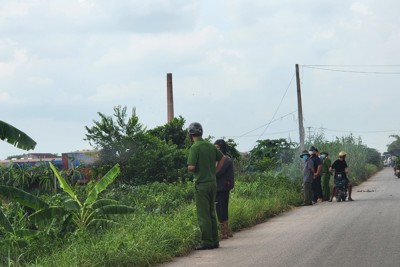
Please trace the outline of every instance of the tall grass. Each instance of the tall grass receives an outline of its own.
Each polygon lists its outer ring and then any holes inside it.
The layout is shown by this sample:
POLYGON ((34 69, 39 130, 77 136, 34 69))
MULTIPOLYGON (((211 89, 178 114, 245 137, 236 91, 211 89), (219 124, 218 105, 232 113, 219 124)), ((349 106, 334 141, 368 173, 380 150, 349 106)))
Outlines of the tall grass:
MULTIPOLYGON (((91 266, 139 266, 152 266, 176 256, 185 254, 192 250, 200 241, 200 233, 198 228, 194 201, 193 186, 192 182, 156 183, 138 186, 118 185, 106 192, 102 193, 104 197, 115 199, 125 204, 135 207, 136 213, 124 216, 117 225, 109 228, 101 228, 85 232, 65 234, 54 231, 43 232, 30 241, 27 247, 14 251, 14 262, 8 262, 8 248, 0 243, 0 266, 77 266, 82 267, 91 266)), ((236 177, 235 187, 230 193, 230 226, 235 231, 257 224, 302 202, 302 170, 299 156, 295 158, 292 164, 281 165, 277 172, 242 174, 236 177)), ((355 138, 350 138, 328 142, 314 143, 318 148, 329 152, 333 163, 338 152, 344 149, 348 154, 347 161, 350 168, 350 177, 353 182, 361 181, 378 170, 379 166, 367 163, 367 148, 362 145, 355 138)), ((62 200, 62 196, 57 195, 54 201, 62 200)), ((0 228, 0 239, 4 236, 0 228)))
MULTIPOLYGON (((119 200, 134 201, 138 211, 134 214, 125 216, 118 226, 106 230, 70 236, 64 240, 60 239, 53 241, 54 246, 48 254, 41 251, 39 244, 34 251, 39 255, 32 261, 37 266, 126 266, 153 266, 158 263, 189 252, 200 242, 200 233, 197 224, 196 212, 192 193, 190 200, 188 192, 193 192, 193 185, 189 183, 181 183, 173 186, 158 184, 127 188, 124 194, 118 195, 119 200), (174 206, 168 209, 162 208, 167 202, 174 206), (135 196, 128 193, 126 191, 135 192, 135 196), (137 197, 143 198, 142 204, 137 197)), ((230 222, 232 229, 236 231, 256 224, 299 203, 301 199, 299 183, 281 175, 262 174, 237 177, 235 189, 231 192, 230 209, 230 222)))

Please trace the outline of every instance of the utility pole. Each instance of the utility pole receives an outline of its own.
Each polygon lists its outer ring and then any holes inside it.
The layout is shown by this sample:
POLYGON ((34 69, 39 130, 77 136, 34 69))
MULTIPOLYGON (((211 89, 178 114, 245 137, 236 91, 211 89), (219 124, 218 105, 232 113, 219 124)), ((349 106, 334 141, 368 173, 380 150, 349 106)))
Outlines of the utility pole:
POLYGON ((296 71, 297 91, 298 111, 299 130, 300 142, 300 152, 304 150, 304 145, 305 133, 303 123, 303 115, 302 108, 301 91, 300 81, 299 70, 299 66, 297 63, 295 66, 296 71))
POLYGON ((173 94, 173 90, 172 77, 172 73, 167 73, 167 111, 168 113, 167 117, 169 123, 170 122, 173 120, 174 116, 174 111, 173 94))

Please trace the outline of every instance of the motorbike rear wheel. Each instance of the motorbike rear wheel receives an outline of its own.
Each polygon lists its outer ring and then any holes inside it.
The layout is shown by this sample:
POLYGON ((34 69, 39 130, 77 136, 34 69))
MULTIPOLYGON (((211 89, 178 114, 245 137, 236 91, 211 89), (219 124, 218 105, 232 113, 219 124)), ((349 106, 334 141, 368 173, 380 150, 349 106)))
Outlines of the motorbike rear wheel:
POLYGON ((342 198, 341 197, 342 193, 341 190, 338 190, 336 197, 337 202, 341 202, 342 198))

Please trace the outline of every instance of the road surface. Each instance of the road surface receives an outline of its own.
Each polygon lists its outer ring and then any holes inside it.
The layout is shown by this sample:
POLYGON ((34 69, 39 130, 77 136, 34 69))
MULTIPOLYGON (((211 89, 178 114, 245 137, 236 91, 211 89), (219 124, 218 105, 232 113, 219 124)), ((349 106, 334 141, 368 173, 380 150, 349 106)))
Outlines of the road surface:
POLYGON ((362 184, 353 188, 353 194, 354 202, 324 202, 311 206, 299 207, 269 220, 264 223, 234 234, 233 238, 221 241, 218 249, 202 251, 195 251, 184 257, 175 258, 172 262, 159 265, 163 267, 219 267, 223 266, 236 267, 264 267, 268 266, 291 267, 295 266, 304 267, 330 266, 339 267, 345 266, 380 267, 392 266, 400 267, 400 179, 393 175, 393 168, 386 168, 362 184))

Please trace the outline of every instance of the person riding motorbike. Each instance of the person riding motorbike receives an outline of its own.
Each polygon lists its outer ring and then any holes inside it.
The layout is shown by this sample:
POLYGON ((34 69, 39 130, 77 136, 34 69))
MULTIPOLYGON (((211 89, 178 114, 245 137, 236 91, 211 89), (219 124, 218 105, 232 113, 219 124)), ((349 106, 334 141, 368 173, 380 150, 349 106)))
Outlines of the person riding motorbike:
MULTIPOLYGON (((348 199, 349 201, 353 201, 352 196, 351 198, 352 189, 352 185, 349 180, 347 176, 348 170, 348 166, 346 161, 345 160, 347 154, 344 150, 339 153, 339 158, 335 161, 329 169, 330 172, 341 173, 346 182, 346 186, 348 190, 348 195, 349 195, 348 199)), ((331 202, 336 193, 337 188, 338 187, 334 186, 332 192, 331 198, 330 198, 329 202, 331 202)))

